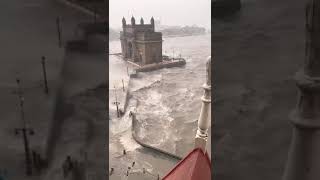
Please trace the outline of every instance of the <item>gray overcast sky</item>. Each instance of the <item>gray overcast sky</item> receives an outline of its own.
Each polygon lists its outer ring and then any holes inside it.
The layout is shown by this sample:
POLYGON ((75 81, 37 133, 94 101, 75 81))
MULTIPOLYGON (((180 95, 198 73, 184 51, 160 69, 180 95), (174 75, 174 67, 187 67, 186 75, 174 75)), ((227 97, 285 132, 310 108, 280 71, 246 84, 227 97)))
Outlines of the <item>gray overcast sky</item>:
POLYGON ((210 29, 211 25, 211 0, 109 0, 109 13, 110 26, 116 28, 121 27, 121 20, 124 15, 128 23, 130 23, 130 19, 133 14, 136 19, 136 22, 139 23, 142 16, 144 19, 145 23, 149 23, 152 15, 156 20, 161 20, 161 24, 166 25, 176 25, 181 26, 194 24, 210 29))

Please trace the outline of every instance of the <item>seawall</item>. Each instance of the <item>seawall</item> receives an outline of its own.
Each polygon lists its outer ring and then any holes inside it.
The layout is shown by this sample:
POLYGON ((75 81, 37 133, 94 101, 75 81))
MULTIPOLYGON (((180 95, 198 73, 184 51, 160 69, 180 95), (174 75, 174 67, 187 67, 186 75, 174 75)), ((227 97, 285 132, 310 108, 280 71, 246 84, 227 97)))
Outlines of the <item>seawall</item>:
POLYGON ((136 69, 137 72, 147 72, 156 70, 164 68, 168 68, 184 66, 186 63, 186 61, 184 60, 180 60, 176 61, 171 61, 155 64, 145 65, 136 69))
POLYGON ((139 138, 136 134, 136 129, 139 128, 138 119, 137 121, 135 113, 131 111, 130 114, 131 114, 132 122, 132 136, 135 141, 142 146, 151 150, 157 152, 174 159, 181 160, 183 158, 175 154, 168 152, 156 147, 154 147, 145 143, 140 139, 139 138))

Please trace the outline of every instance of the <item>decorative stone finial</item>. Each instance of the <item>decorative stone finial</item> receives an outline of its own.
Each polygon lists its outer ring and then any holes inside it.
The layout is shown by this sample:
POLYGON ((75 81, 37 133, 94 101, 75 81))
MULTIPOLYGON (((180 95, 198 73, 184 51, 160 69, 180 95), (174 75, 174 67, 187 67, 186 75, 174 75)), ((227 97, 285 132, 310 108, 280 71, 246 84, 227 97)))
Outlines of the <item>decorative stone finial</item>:
POLYGON ((122 19, 122 25, 125 26, 126 26, 126 21, 124 17, 122 19))
POLYGON ((142 17, 140 20, 140 24, 143 25, 144 23, 144 21, 142 17))
POLYGON ((130 24, 135 25, 135 19, 132 15, 131 22, 132 23, 130 24))

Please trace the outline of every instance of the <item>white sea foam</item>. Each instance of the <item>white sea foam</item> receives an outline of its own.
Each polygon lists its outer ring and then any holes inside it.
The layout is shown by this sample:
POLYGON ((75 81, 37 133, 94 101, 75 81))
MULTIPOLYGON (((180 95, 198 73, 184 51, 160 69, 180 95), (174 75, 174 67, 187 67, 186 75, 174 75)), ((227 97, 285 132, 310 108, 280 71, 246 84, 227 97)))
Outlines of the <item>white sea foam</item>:
POLYGON ((111 125, 110 129, 113 134, 117 134, 126 131, 131 128, 132 123, 132 119, 129 116, 130 111, 134 111, 135 107, 128 107, 128 111, 123 115, 123 117, 119 119, 117 118, 112 119, 111 122, 112 122, 111 125))
POLYGON ((141 147, 132 137, 131 131, 127 131, 121 135, 120 140, 121 143, 126 151, 133 151, 138 148, 141 147))
MULTIPOLYGON (((137 135, 141 138, 149 145, 155 146, 167 151, 175 153, 177 142, 193 142, 193 137, 186 139, 193 130, 193 123, 196 128, 196 120, 200 112, 201 98, 203 91, 198 90, 205 81, 205 62, 206 58, 210 53, 210 37, 185 37, 183 38, 172 38, 165 42, 163 48, 169 52, 170 49, 173 45, 177 51, 181 51, 182 57, 187 59, 187 65, 183 68, 172 68, 158 70, 153 72, 139 73, 137 78, 132 78, 130 86, 130 95, 139 101, 137 108, 137 119, 141 128, 137 128, 137 135), (182 123, 181 126, 176 125, 178 120, 182 123), (197 43, 185 43, 186 41, 195 42, 197 43), (185 123, 193 121, 192 125, 185 123), (186 125, 188 130, 190 132, 186 132, 186 125)), ((130 133, 131 121, 124 119, 111 122, 118 133, 115 137, 109 137, 119 139, 120 144, 129 150, 135 151, 132 155, 143 161, 144 167, 152 169, 159 169, 159 165, 153 160, 147 158, 136 150, 136 146, 132 143, 130 133), (127 130, 122 130, 122 128, 127 130)), ((122 162, 112 162, 117 164, 122 162)), ((116 73, 113 75, 119 75, 116 73)), ((185 151, 180 149, 179 151, 185 151)))

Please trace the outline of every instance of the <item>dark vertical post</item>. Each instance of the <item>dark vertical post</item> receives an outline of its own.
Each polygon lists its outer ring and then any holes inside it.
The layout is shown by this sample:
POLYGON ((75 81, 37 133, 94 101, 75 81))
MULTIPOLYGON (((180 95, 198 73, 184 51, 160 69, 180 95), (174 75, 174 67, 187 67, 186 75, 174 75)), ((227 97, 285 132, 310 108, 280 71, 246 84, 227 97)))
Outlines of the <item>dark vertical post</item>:
POLYGON ((60 17, 57 17, 56 20, 57 29, 58 37, 58 42, 60 48, 62 44, 61 41, 61 32, 60 21, 60 17))
POLYGON ((125 90, 124 86, 124 82, 122 78, 123 91, 124 93, 125 90))
POLYGON ((47 95, 49 91, 48 86, 46 73, 45 58, 46 57, 42 56, 41 59, 42 66, 44 79, 45 91, 45 92, 47 95))
POLYGON ((20 81, 17 77, 16 81, 18 86, 18 94, 20 101, 21 115, 21 119, 23 123, 23 127, 21 128, 15 128, 15 134, 18 135, 20 131, 21 132, 22 132, 23 137, 25 154, 26 172, 27 175, 32 175, 32 162, 31 160, 29 147, 28 134, 33 135, 33 130, 29 128, 27 128, 26 122, 24 118, 24 110, 23 108, 24 104, 24 100, 21 89, 20 85, 20 81))
POLYGON ((114 85, 115 93, 115 98, 116 98, 115 102, 112 103, 116 105, 117 112, 117 116, 119 119, 120 115, 118 106, 120 103, 119 101, 118 103, 117 97, 116 88, 114 85))
POLYGON ((129 77, 130 75, 129 74, 128 65, 127 67, 127 73, 129 77))
POLYGON ((174 47, 173 49, 173 61, 174 59, 174 47))
POLYGON ((290 119, 293 125, 293 130, 290 149, 289 149, 288 158, 283 178, 283 180, 314 180, 319 179, 320 175, 320 128, 320 50, 319 52, 320 44, 320 0, 308 0, 306 8, 306 52, 304 67, 301 71, 296 74, 296 83, 299 89, 299 97, 297 105, 294 111, 290 115, 290 119))

